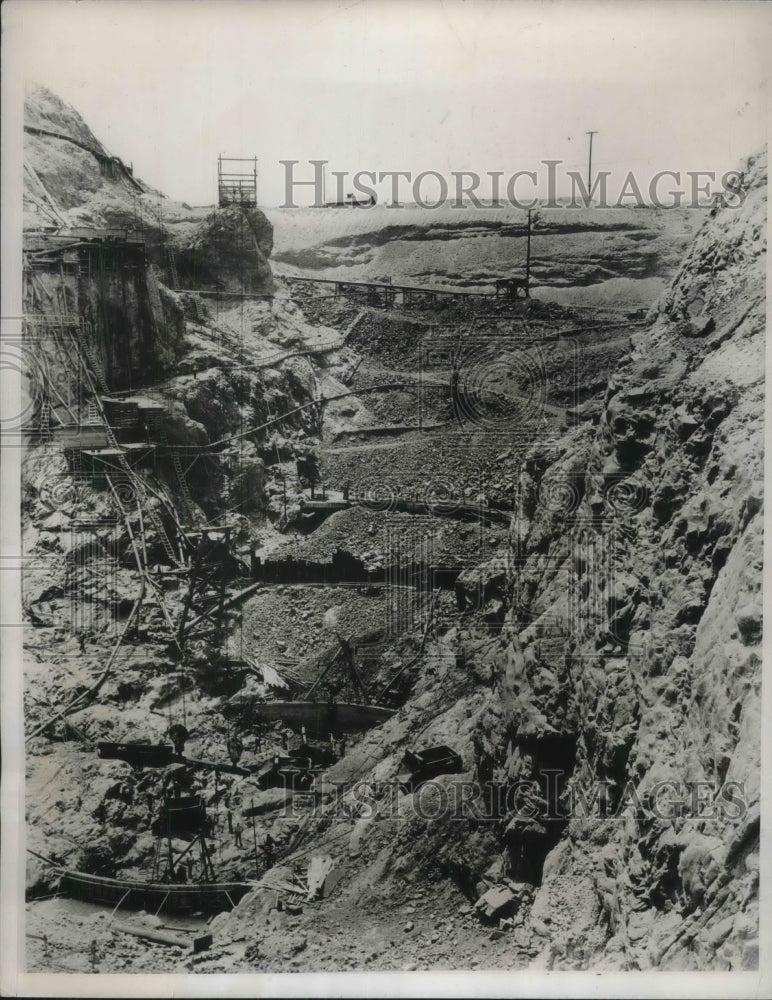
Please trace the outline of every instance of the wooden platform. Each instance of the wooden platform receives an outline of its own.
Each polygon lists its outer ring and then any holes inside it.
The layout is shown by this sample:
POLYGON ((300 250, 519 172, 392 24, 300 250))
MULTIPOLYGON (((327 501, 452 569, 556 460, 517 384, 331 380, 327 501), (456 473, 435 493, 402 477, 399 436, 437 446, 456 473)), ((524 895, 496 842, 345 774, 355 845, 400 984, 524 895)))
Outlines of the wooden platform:
POLYGON ((98 449, 108 447, 109 443, 106 426, 102 424, 84 424, 56 427, 52 427, 52 440, 60 448, 86 449, 98 449))
POLYGON ((114 906, 120 902, 122 908, 145 909, 153 914, 157 912, 182 914, 199 912, 210 914, 232 909, 253 887, 246 882, 180 884, 141 882, 133 880, 107 878, 72 870, 65 870, 60 878, 60 891, 73 898, 97 904, 114 906))
POLYGON ((269 722, 281 721, 294 730, 299 731, 304 725, 308 734, 326 739, 331 733, 364 731, 388 721, 394 714, 394 710, 382 706, 351 703, 301 702, 278 702, 254 703, 254 714, 259 720, 269 722))

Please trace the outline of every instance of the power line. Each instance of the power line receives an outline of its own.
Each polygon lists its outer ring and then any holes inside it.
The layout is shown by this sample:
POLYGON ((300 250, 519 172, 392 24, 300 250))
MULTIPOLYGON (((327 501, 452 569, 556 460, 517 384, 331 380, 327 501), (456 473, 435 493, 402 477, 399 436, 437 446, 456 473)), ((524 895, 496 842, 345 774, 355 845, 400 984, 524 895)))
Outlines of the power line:
POLYGON ((591 186, 592 180, 592 156, 593 136, 597 134, 597 130, 589 130, 585 133, 589 135, 589 146, 588 169, 587 189, 588 193, 592 190, 591 186))

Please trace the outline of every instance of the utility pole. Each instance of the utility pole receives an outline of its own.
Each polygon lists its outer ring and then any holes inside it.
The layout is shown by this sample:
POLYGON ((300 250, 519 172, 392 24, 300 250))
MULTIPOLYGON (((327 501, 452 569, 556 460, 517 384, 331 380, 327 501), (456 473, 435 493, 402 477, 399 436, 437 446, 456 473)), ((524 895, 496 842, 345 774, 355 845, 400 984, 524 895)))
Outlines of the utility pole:
POLYGON ((254 800, 251 800, 252 812, 253 841, 254 845, 255 859, 255 879, 259 878, 258 857, 258 851, 256 835, 256 826, 254 808, 254 800))
POLYGON ((525 291, 525 297, 530 298, 530 276, 531 254, 531 236, 532 214, 532 209, 527 209, 527 239, 526 262, 525 291))
POLYGON ((591 191, 592 169, 592 154, 593 136, 597 134, 597 130, 585 132, 589 135, 589 149, 588 170, 587 189, 589 199, 591 191))

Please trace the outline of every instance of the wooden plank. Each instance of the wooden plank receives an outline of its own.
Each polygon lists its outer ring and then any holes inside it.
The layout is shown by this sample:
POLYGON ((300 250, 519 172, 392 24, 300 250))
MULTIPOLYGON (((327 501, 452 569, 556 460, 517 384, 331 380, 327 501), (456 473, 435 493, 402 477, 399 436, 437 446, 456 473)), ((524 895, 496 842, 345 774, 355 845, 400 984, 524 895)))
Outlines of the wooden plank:
POLYGON ((192 940, 188 937, 150 926, 120 922, 116 922, 111 925, 114 930, 153 942, 187 949, 192 947, 193 953, 198 953, 209 948, 213 939, 211 933, 199 935, 192 940))

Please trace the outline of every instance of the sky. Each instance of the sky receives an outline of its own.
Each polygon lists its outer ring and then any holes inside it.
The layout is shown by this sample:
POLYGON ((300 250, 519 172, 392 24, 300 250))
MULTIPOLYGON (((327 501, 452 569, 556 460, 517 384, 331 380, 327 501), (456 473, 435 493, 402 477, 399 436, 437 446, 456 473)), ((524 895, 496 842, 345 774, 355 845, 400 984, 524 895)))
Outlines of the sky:
POLYGON ((11 0, 3 5, 3 44, 18 57, 24 78, 44 85, 75 106, 99 140, 149 184, 190 205, 215 202, 217 154, 259 157, 259 201, 268 207, 284 201, 284 159, 299 159, 298 178, 311 178, 310 158, 328 160, 329 170, 478 171, 539 170, 543 159, 561 159, 561 170, 587 170, 587 129, 596 130, 592 166, 620 181, 629 170, 647 178, 658 170, 713 170, 720 176, 765 142, 767 127, 768 65, 772 64, 772 4, 715 1, 535 2, 512 0, 361 0, 334 4, 325 0, 11 0))

